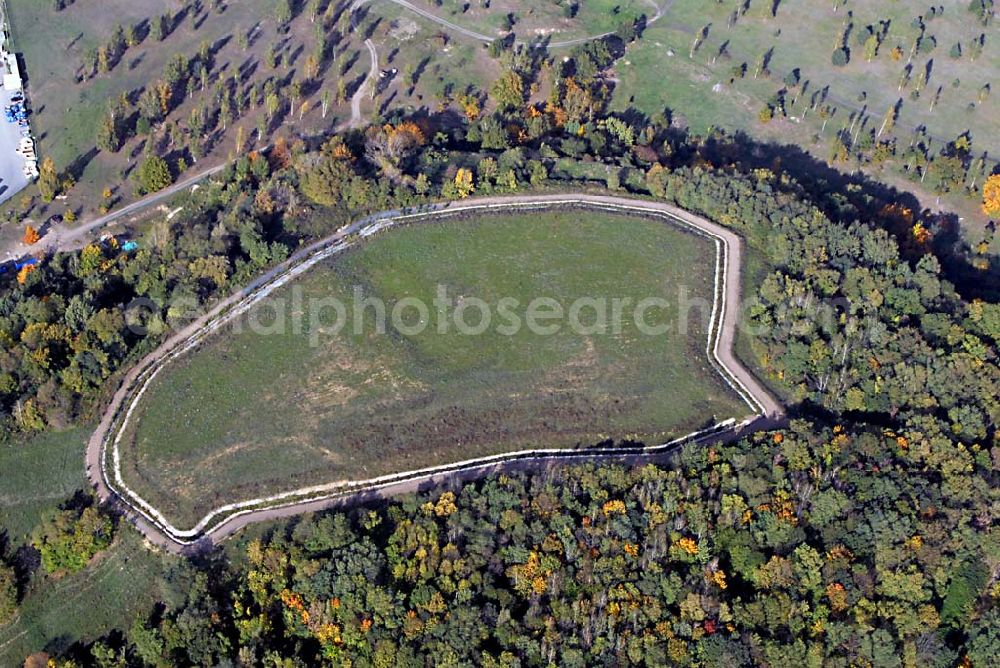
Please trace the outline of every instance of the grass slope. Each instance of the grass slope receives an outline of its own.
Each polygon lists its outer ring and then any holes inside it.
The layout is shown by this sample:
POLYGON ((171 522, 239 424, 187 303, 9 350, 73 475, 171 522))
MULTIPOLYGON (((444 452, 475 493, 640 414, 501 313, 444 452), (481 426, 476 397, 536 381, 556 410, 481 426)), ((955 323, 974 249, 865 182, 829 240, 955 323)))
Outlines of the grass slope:
MULTIPOLYGON (((887 109, 902 98, 896 129, 926 125, 931 134, 950 141, 968 129, 979 149, 997 153, 997 138, 993 128, 999 110, 995 94, 978 103, 979 92, 986 83, 996 85, 998 43, 995 28, 982 26, 965 8, 967 3, 946 6, 945 13, 929 20, 929 4, 911 1, 894 3, 861 0, 834 11, 832 3, 821 0, 779 3, 776 17, 770 16, 771 3, 752 2, 749 12, 728 28, 732 5, 682 0, 672 3, 664 19, 650 27, 621 66, 619 96, 635 96, 635 105, 652 113, 669 106, 686 114, 693 130, 701 132, 713 125, 753 124, 763 103, 783 85, 782 79, 796 67, 809 86, 791 113, 800 117, 813 92, 830 87, 826 100, 838 109, 828 126, 840 127, 853 110, 866 109, 877 129, 887 109), (934 49, 913 56, 911 83, 898 91, 899 81, 918 31, 911 23, 918 16, 925 17, 925 36, 936 41, 934 49), (868 62, 856 36, 880 21, 888 21, 889 29, 875 58, 868 62), (849 9, 853 28, 848 39, 851 55, 849 65, 836 68, 830 60, 849 9), (746 61, 748 77, 728 87, 732 67, 746 61), (985 31, 987 38, 982 54, 972 60, 969 43, 985 31), (931 74, 917 99, 909 97, 929 60, 931 74), (770 76, 754 75, 758 60, 773 47, 768 66, 770 76), (708 37, 689 58, 696 35, 708 24, 708 37), (956 59, 948 54, 956 42, 963 46, 963 55, 956 59), (905 54, 896 62, 890 53, 898 44, 905 54), (941 96, 931 110, 931 101, 940 86, 941 96), (753 115, 733 115, 742 107, 753 115), (714 84, 723 83, 724 90, 712 91, 714 84)), ((812 125, 806 125, 800 135, 816 132, 812 125)))
MULTIPOLYGON (((179 576, 171 569, 180 561, 149 552, 135 532, 123 530, 111 548, 100 555, 83 571, 57 579, 46 576, 43 570, 36 571, 27 585, 18 615, 8 623, 0 626, 0 666, 20 666, 28 654, 44 649, 56 653, 64 650, 71 639, 87 642, 130 623, 135 615, 148 613, 158 601, 180 602, 178 592, 184 589, 170 583, 179 576)), ((30 542, 30 533, 44 515, 66 501, 78 490, 89 487, 84 474, 83 455, 90 428, 79 428, 61 432, 46 433, 29 439, 11 441, 0 445, 0 533, 6 532, 8 554, 30 542)))
MULTIPOLYGON (((347 325, 338 336, 322 335, 320 347, 309 347, 309 332, 262 335, 251 331, 225 332, 163 370, 140 403, 124 455, 127 482, 177 522, 191 522, 219 504, 321 482, 366 477, 529 447, 589 445, 610 438, 662 442, 716 419, 747 412, 710 366, 704 352, 708 314, 693 313, 688 334, 640 335, 627 309, 621 334, 579 336, 567 328, 549 337, 523 330, 509 337, 491 328, 482 335, 439 334, 433 305, 430 328, 418 336, 377 335, 370 309, 360 334, 355 334, 350 306, 347 325)), ((520 300, 520 316, 534 297, 555 297, 566 307, 579 297, 667 298, 670 308, 649 312, 647 322, 676 321, 679 286, 685 286, 691 297, 711 302, 715 253, 713 243, 661 222, 584 212, 562 212, 427 224, 394 231, 310 271, 280 296, 301 288, 303 323, 309 323, 308 298, 334 296, 350 303, 353 285, 392 304, 403 297, 417 297, 430 304, 438 285, 446 285, 451 298, 481 298, 494 307, 503 296, 520 300)), ((472 308, 465 320, 478 323, 478 312, 472 308)))
MULTIPOLYGON (((147 135, 134 136, 117 154, 98 151, 95 142, 110 101, 125 93, 135 105, 140 92, 163 78, 165 65, 179 53, 194 62, 204 44, 213 52, 208 86, 203 90, 199 82, 166 120, 184 134, 191 111, 203 107, 208 116, 216 112, 215 87, 224 72, 242 71, 241 85, 245 88, 271 79, 286 101, 292 81, 303 79, 305 62, 316 44, 315 25, 306 11, 304 2, 295 3, 299 10, 287 27, 279 27, 274 17, 276 4, 273 0, 246 0, 219 4, 221 12, 211 3, 201 3, 202 12, 183 11, 184 4, 165 0, 103 0, 99 2, 77 2, 56 13, 51 1, 8 0, 13 46, 26 64, 27 90, 32 107, 31 124, 38 139, 40 155, 52 157, 58 170, 72 173, 77 181, 64 205, 45 207, 35 215, 62 214, 66 206, 82 217, 96 215, 103 188, 111 187, 118 204, 135 198, 129 175, 143 157, 147 135), (137 26, 142 42, 128 50, 111 71, 80 81, 85 54, 107 44, 117 25, 137 26), (149 23, 169 11, 174 17, 173 28, 161 42, 150 35, 149 23), (279 57, 275 68, 268 67, 264 55, 272 46, 279 57), (238 36, 254 31, 244 49, 238 36)), ((351 92, 369 72, 369 61, 360 39, 336 40, 329 29, 330 49, 341 55, 326 62, 303 100, 309 100, 311 110, 300 118, 299 112, 273 124, 269 132, 288 132, 288 125, 305 134, 328 130, 348 112, 348 103, 322 117, 319 91, 326 87, 332 94, 341 78, 351 92)), ((266 144, 255 130, 263 105, 245 110, 237 121, 215 129, 211 153, 197 162, 187 157, 187 177, 227 157, 232 151, 237 126, 242 128, 249 143, 266 144)), ((186 137, 158 150, 170 155, 173 170, 177 172, 177 156, 188 142, 186 137)), ((19 208, 20 197, 0 211, 19 208)))
POLYGON ((83 465, 83 457, 90 429, 79 428, 61 432, 47 432, 33 438, 13 440, 0 444, 0 531, 7 530, 10 543, 16 545, 27 541, 32 530, 44 513, 72 496, 75 491, 86 487, 87 483, 83 465))
POLYGON ((574 16, 569 16, 565 10, 569 3, 558 0, 537 0, 530 2, 515 0, 493 0, 488 3, 470 3, 463 0, 412 0, 413 4, 464 28, 484 34, 498 37, 505 34, 506 17, 512 17, 514 31, 520 40, 532 41, 548 37, 555 42, 591 36, 613 31, 621 25, 643 15, 650 17, 656 13, 651 0, 590 0, 578 3, 574 16))
MULTIPOLYGON (((997 87, 1000 43, 995 26, 983 27, 961 2, 944 6, 944 13, 930 18, 931 5, 913 0, 891 3, 860 0, 843 5, 822 0, 777 3, 776 17, 771 15, 772 2, 752 1, 748 11, 730 27, 730 16, 737 4, 676 0, 616 66, 615 110, 634 107, 650 115, 668 108, 686 122, 694 133, 704 133, 711 127, 746 130, 759 139, 800 146, 822 159, 830 158, 832 140, 846 127, 857 133, 861 122, 851 123, 863 113, 863 129, 878 131, 889 108, 900 104, 892 133, 897 137, 900 153, 911 141, 915 128, 926 125, 934 152, 966 131, 971 134, 973 153, 995 156, 1000 149, 995 128, 1000 109, 995 89, 982 100, 983 86, 997 87), (758 118, 759 111, 786 85, 782 79, 798 68, 803 86, 786 88, 787 119, 779 116, 765 125, 758 118), (876 56, 869 62, 857 36, 882 21, 889 27, 876 56), (843 68, 832 65, 832 54, 847 20, 853 25, 847 41, 852 57, 843 68), (926 44, 933 38, 937 46, 908 58, 918 30, 912 23, 919 16, 924 17, 926 44), (982 54, 973 59, 970 42, 985 32, 986 39, 982 54), (730 83, 733 68, 746 63, 747 75, 730 83), (909 83, 900 89, 901 76, 909 61, 911 69, 909 83), (762 58, 770 52, 767 70, 754 75, 762 58), (954 59, 949 52, 956 43, 962 45, 962 56, 954 59), (696 39, 707 27, 707 36, 691 55, 696 39), (828 104, 833 114, 825 120, 818 111, 828 104), (891 53, 897 45, 904 51, 901 59, 895 60, 891 53), (929 68, 930 74, 920 91, 918 81, 929 68)), ((978 239, 987 220, 974 199, 955 192, 946 203, 966 220, 972 240, 978 239)), ((933 193, 891 171, 871 169, 877 178, 905 190, 914 189, 928 207, 935 203, 933 193)), ((848 171, 854 163, 841 165, 848 171)))
POLYGON ((55 654, 65 652, 73 641, 91 642, 115 629, 127 628, 135 617, 148 614, 159 602, 177 606, 184 601, 182 592, 190 586, 186 569, 179 559, 155 553, 145 547, 137 533, 124 529, 113 546, 99 555, 81 572, 58 579, 46 578, 40 570, 21 604, 19 614, 9 623, 0 627, 0 666, 20 666, 28 654, 42 650, 55 654))

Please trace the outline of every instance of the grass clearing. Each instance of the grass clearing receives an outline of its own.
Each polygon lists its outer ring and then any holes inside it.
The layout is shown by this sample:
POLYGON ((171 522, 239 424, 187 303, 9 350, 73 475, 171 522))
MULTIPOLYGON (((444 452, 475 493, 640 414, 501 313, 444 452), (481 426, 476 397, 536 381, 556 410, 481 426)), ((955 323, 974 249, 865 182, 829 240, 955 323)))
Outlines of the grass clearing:
MULTIPOLYGON (((57 579, 50 578, 39 569, 28 583, 17 617, 0 627, 0 666, 20 666, 28 654, 43 649, 52 653, 64 652, 70 639, 88 642, 129 623, 135 615, 148 613, 159 600, 177 604, 183 588, 171 585, 181 573, 173 570, 181 561, 148 551, 137 533, 123 527, 111 548, 100 554, 83 571, 57 579)), ((9 551, 30 542, 30 534, 44 514, 55 509, 78 490, 89 488, 83 465, 83 454, 91 428, 82 427, 60 432, 50 432, 28 439, 10 441, 0 445, 0 531, 6 531, 9 551)))
MULTIPOLYGON (((192 523, 217 505, 323 482, 357 479, 531 447, 566 447, 632 439, 656 444, 720 419, 743 415, 748 411, 711 367, 704 351, 714 282, 715 248, 711 241, 662 222, 595 212, 563 211, 421 224, 387 233, 313 269, 273 296, 290 300, 290 312, 303 314, 300 333, 289 324, 284 333, 265 336, 250 330, 247 315, 238 334, 230 327, 162 370, 137 408, 122 447, 125 481, 176 523, 192 523), (528 302, 537 297, 554 297, 565 309, 577 298, 665 298, 670 306, 646 313, 649 325, 679 322, 679 287, 708 305, 704 311, 693 309, 687 334, 642 335, 626 309, 620 332, 577 334, 567 325, 551 336, 533 333, 525 327, 509 337, 492 326, 480 335, 439 334, 436 309, 425 332, 407 337, 392 328, 378 335, 371 308, 356 334, 351 307, 340 335, 322 334, 319 347, 310 347, 310 298, 334 297, 351 306, 355 287, 386 302, 388 312, 401 299, 414 296, 430 306, 440 284, 457 305, 484 299, 499 326, 499 299, 510 296, 521 303, 513 309, 523 319, 528 302), (291 300, 293 290, 302 290, 297 307, 291 300)), ((465 322, 478 324, 479 310, 469 307, 465 322)), ((408 308, 402 320, 412 326, 417 312, 408 308)), ((593 311, 584 311, 581 321, 593 324, 593 311)), ((275 324, 271 310, 258 323, 275 324)))
MULTIPOLYGON (((46 578, 32 584, 14 620, 0 628, 0 666, 20 666, 29 653, 44 650, 52 654, 64 653, 74 641, 90 642, 117 628, 127 628, 136 616, 149 614, 158 602, 179 606, 183 601, 183 592, 189 584, 182 560, 150 551, 135 531, 123 530, 111 548, 101 553, 81 572, 55 580, 46 578)), ((45 578, 39 573, 35 578, 45 578)))
POLYGON ((70 497, 78 490, 87 487, 83 461, 86 442, 91 430, 85 427, 59 432, 47 432, 31 438, 11 440, 0 445, 0 530, 8 530, 10 544, 17 545, 28 541, 32 530, 42 515, 70 497))

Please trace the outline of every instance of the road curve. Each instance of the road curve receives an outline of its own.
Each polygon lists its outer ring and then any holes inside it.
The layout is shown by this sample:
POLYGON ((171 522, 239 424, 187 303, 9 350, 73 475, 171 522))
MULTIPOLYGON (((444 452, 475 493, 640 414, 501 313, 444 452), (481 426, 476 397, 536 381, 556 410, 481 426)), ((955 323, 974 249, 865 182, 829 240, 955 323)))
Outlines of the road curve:
MULTIPOLYGON (((169 198, 224 170, 229 164, 228 160, 222 163, 169 186, 110 213, 67 231, 59 233, 52 240, 60 249, 84 238, 89 232, 110 224, 116 221, 169 198)), ((50 242, 47 237, 43 242, 50 242)))
POLYGON ((150 542, 181 554, 219 541, 250 523, 270 520, 368 498, 413 492, 446 479, 468 479, 489 471, 508 468, 533 467, 559 460, 604 460, 631 462, 662 460, 683 443, 731 440, 751 431, 772 428, 783 423, 783 407, 736 358, 732 347, 739 319, 742 266, 742 241, 735 232, 665 203, 610 196, 569 194, 488 197, 428 205, 417 211, 385 211, 358 220, 334 234, 299 251, 211 309, 206 314, 179 330, 126 374, 89 441, 86 454, 86 471, 101 500, 116 502, 150 542), (717 304, 722 304, 716 326, 710 327, 710 351, 721 367, 719 371, 752 408, 755 415, 736 425, 724 424, 708 433, 697 432, 667 444, 645 448, 616 447, 584 450, 533 450, 385 476, 367 481, 346 481, 235 504, 213 511, 192 530, 176 530, 158 511, 129 489, 120 476, 117 445, 121 421, 127 419, 150 379, 168 360, 197 344, 201 337, 239 309, 349 244, 351 239, 411 218, 457 214, 470 211, 552 207, 576 206, 625 211, 670 219, 716 239, 720 260, 717 276, 717 304), (114 468, 108 471, 108 445, 112 446, 114 468))
POLYGON ((361 112, 361 104, 364 96, 368 91, 368 87, 376 85, 378 78, 378 54, 375 46, 371 39, 365 39, 365 45, 369 52, 371 63, 370 71, 368 75, 352 96, 351 105, 351 117, 347 123, 341 129, 360 127, 364 121, 361 112))

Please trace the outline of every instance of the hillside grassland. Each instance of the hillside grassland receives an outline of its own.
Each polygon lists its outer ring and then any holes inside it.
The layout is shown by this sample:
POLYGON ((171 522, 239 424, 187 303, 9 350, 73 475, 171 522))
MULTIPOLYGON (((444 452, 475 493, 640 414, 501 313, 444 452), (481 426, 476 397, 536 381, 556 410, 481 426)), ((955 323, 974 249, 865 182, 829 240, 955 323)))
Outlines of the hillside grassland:
MULTIPOLYGON (((166 559, 149 551, 136 533, 126 532, 107 550, 82 571, 55 579, 37 571, 25 584, 19 613, 5 624, 0 624, 0 666, 20 665, 28 653, 44 647, 54 651, 65 651, 69 637, 86 641, 97 638, 122 619, 146 612, 157 601, 176 600, 177 594, 165 579, 168 568, 166 559)), ((88 489, 82 458, 91 429, 85 426, 66 430, 13 439, 0 444, 0 550, 5 558, 12 558, 18 547, 30 542, 32 531, 46 515, 70 500, 77 491, 88 489)))
MULTIPOLYGON (((928 5, 914 2, 887 3, 861 0, 835 11, 831 3, 812 0, 779 3, 776 16, 770 14, 771 3, 751 2, 751 9, 729 28, 730 5, 677 0, 662 21, 652 25, 628 55, 629 64, 621 65, 619 96, 634 96, 637 107, 652 113, 669 106, 684 112, 685 104, 675 99, 683 88, 692 85, 703 93, 697 104, 710 104, 706 113, 685 114, 693 130, 703 132, 712 125, 732 124, 734 107, 709 103, 711 99, 730 100, 735 93, 711 90, 717 82, 728 88, 732 68, 746 62, 748 78, 734 82, 730 89, 752 96, 768 91, 765 99, 784 86, 783 78, 797 68, 807 87, 792 115, 801 116, 815 92, 830 88, 826 98, 837 109, 827 127, 834 126, 863 107, 880 122, 885 111, 902 98, 897 127, 911 129, 924 124, 934 136, 950 140, 968 130, 983 151, 998 152, 995 122, 999 109, 994 95, 978 100, 983 86, 996 84, 998 48, 993 30, 982 25, 963 6, 948 6, 942 15, 928 19, 928 5), (875 57, 869 62, 857 37, 866 27, 884 22, 889 25, 875 57), (832 55, 847 22, 853 25, 848 38, 850 61, 842 68, 832 65, 832 55), (924 17, 925 38, 936 45, 909 58, 913 42, 921 31, 912 24, 917 17, 924 17), (920 74, 930 61, 930 73, 917 99, 910 99, 920 74), (968 44, 985 32, 986 38, 981 54, 974 57, 968 44), (754 76, 758 61, 773 48, 766 71, 754 76), (909 85, 899 88, 902 72, 908 64, 912 67, 909 85), (696 38, 706 26, 708 35, 690 55, 696 38), (963 54, 956 58, 949 54, 953 46, 960 43, 963 54), (892 49, 898 45, 904 53, 898 61, 893 58, 892 49), (942 90, 933 109, 930 104, 940 86, 942 90)), ((750 106, 755 121, 760 104, 750 106)))
MULTIPOLYGON (((306 62, 316 47, 320 31, 301 3, 296 3, 297 12, 285 26, 277 23, 273 0, 243 0, 239 2, 186 4, 160 0, 107 0, 99 3, 76 2, 57 12, 49 1, 8 0, 13 46, 26 65, 27 91, 32 110, 31 121, 41 155, 52 157, 57 169, 77 181, 64 205, 79 214, 95 215, 105 186, 111 188, 115 205, 134 198, 131 176, 153 142, 157 153, 166 155, 176 179, 227 158, 233 151, 238 126, 243 130, 246 146, 261 145, 273 133, 328 131, 348 114, 348 100, 322 114, 320 98, 325 89, 333 102, 342 79, 347 96, 359 86, 371 67, 360 40, 336 32, 344 20, 330 21, 326 33, 327 55, 315 76, 306 77, 306 62), (204 83, 197 77, 197 67, 181 81, 167 114, 146 133, 135 131, 141 93, 163 79, 171 60, 181 56, 200 67, 199 53, 207 46, 211 58, 204 83), (126 143, 116 153, 99 149, 96 139, 112 102, 125 95, 130 105, 121 124, 130 131, 126 143), (127 48, 119 59, 111 61, 109 71, 85 73, 87 58, 106 46, 117 28, 134 28, 138 43, 127 48), (260 99, 251 103, 246 92, 269 81, 278 89, 281 105, 261 138, 261 117, 267 113, 260 99), (191 114, 197 110, 203 115, 205 155, 192 155, 188 146, 192 137, 191 114), (228 102, 233 118, 223 119, 220 90, 236 81, 241 92, 228 102), (169 14, 164 35, 159 41, 150 26, 169 14), (290 113, 292 85, 298 85, 301 97, 295 100, 295 113, 290 113), (266 54, 273 49, 277 61, 271 67, 266 54)), ((35 214, 63 214, 63 204, 58 210, 35 210, 35 214)), ((7 207, 20 206, 19 197, 7 207)))
MULTIPOLYGON (((251 323, 275 325, 275 310, 246 315, 237 334, 228 326, 197 349, 168 364, 148 388, 128 426, 122 454, 125 482, 177 523, 193 522, 217 505, 323 482, 359 479, 525 448, 585 446, 608 440, 659 443, 718 420, 749 413, 706 359, 707 310, 692 309, 688 329, 655 336, 640 333, 631 311, 625 310, 620 331, 575 333, 567 321, 555 334, 500 331, 497 304, 505 296, 519 300, 521 317, 535 297, 555 298, 566 310, 577 298, 664 298, 670 306, 646 313, 647 324, 678 323, 680 290, 710 306, 714 289, 715 245, 709 240, 662 222, 578 211, 541 213, 422 224, 387 233, 313 269, 276 295, 302 316, 301 332, 288 321, 280 334, 262 335, 251 323), (345 326, 334 336, 330 308, 321 320, 327 332, 313 331, 310 299, 334 297, 351 306, 356 285, 366 297, 380 297, 389 309, 402 298, 418 298, 430 307, 428 328, 419 334, 379 333, 372 308, 356 330, 353 307, 347 308, 345 326), (453 323, 443 335, 433 299, 442 285, 457 305, 476 297, 491 305, 495 324, 479 335, 460 334, 453 323)), ((474 326, 480 322, 479 309, 469 308, 463 319, 474 326)), ((420 314, 409 308, 402 319, 413 326, 420 314)), ((580 322, 594 325, 593 311, 583 311, 580 322)))
MULTIPOLYGON (((777 3, 776 15, 771 14, 772 2, 752 1, 747 12, 730 25, 734 4, 679 0, 671 4, 662 20, 650 26, 614 69, 618 79, 613 106, 621 111, 630 106, 652 115, 668 108, 698 134, 714 127, 746 131, 762 139, 799 145, 823 159, 831 158, 831 143, 845 127, 855 139, 873 129, 883 140, 895 135, 900 153, 914 139, 917 128, 925 128, 934 151, 968 131, 975 157, 987 151, 993 166, 998 150, 996 120, 1000 115, 996 92, 999 45, 995 28, 984 26, 963 2, 944 6, 944 12, 932 15, 928 3, 863 0, 845 5, 818 0, 777 3), (875 55, 869 61, 862 38, 870 25, 881 35, 875 55), (773 119, 764 124, 760 111, 783 94, 785 116, 775 109, 773 119), (832 55, 845 34, 850 57, 846 65, 834 66, 832 55), (881 128, 888 111, 897 108, 893 125, 881 128), (971 43, 982 35, 986 37, 980 54, 975 52, 971 43), (790 86, 784 79, 797 69, 799 84, 790 86), (923 34, 923 46, 913 54, 914 41, 923 34), (734 77, 734 71, 745 64, 746 75, 734 77), (902 55, 892 55, 897 46, 902 55)), ((987 221, 974 202, 975 198, 948 197, 948 204, 969 221, 973 239, 978 237, 987 221)), ((904 189, 924 190, 925 185, 899 178, 877 168, 877 177, 904 189)))
POLYGON ((82 457, 90 430, 84 427, 43 433, 36 436, 11 439, 0 444, 0 526, 8 532, 7 539, 12 545, 28 539, 32 529, 38 522, 42 514, 86 486, 82 457))
POLYGON ((57 578, 37 574, 21 602, 18 615, 5 625, 0 625, 0 666, 20 666, 28 654, 41 648, 54 652, 65 652, 73 641, 90 642, 105 635, 108 629, 146 614, 158 602, 176 606, 183 602, 183 592, 190 589, 190 579, 171 584, 180 569, 179 560, 151 551, 139 535, 133 532, 124 532, 111 547, 99 555, 82 571, 57 578))

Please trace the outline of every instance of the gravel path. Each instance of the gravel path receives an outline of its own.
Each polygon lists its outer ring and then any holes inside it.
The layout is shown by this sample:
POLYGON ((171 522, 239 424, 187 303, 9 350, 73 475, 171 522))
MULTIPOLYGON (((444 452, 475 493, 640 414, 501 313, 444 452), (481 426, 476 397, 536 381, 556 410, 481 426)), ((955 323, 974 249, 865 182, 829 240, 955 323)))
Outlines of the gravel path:
POLYGON ((361 104, 365 95, 369 93, 368 89, 376 84, 379 75, 378 64, 378 54, 375 46, 371 39, 365 39, 365 45, 369 52, 371 63, 371 67, 368 75, 365 80, 358 88, 352 96, 351 105, 351 117, 345 124, 341 126, 341 130, 349 128, 359 128, 364 122, 361 111, 361 104))
MULTIPOLYGON (((371 63, 369 72, 365 79, 352 96, 351 103, 351 116, 339 126, 338 131, 361 127, 364 121, 361 111, 361 104, 365 95, 370 87, 377 85, 379 75, 378 54, 375 45, 371 39, 365 39, 364 43, 369 53, 371 63)), ((355 0, 347 11, 350 12, 351 30, 357 30, 357 11, 364 4, 371 0, 355 0)))

